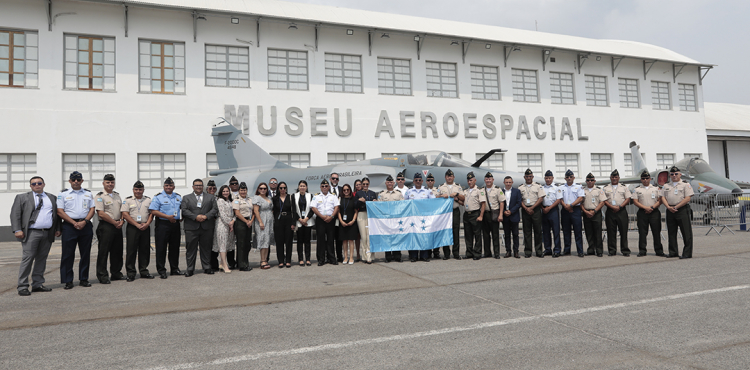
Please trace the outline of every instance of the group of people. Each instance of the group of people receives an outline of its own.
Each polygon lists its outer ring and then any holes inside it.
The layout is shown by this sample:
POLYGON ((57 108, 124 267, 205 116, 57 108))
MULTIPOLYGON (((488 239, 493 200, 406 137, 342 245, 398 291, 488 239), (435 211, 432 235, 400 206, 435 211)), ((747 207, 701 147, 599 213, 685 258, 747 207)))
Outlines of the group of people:
MULTIPOLYGON (((55 195, 44 192, 45 181, 37 175, 30 179, 31 191, 17 196, 11 210, 12 231, 21 242, 23 251, 18 280, 18 294, 23 296, 52 290, 43 285, 47 257, 54 237, 62 237, 60 276, 65 290, 73 288, 75 251, 79 251, 79 286, 89 287, 90 250, 94 232, 91 220, 98 215, 96 276, 100 283, 109 284, 113 280, 153 279, 149 271, 151 224, 155 224, 156 271, 161 279, 177 275, 193 277, 198 256, 204 273, 250 271, 249 252, 253 245, 260 251, 260 269, 269 269, 270 244, 275 244, 278 268, 291 268, 295 233, 298 266, 311 266, 311 239, 313 226, 317 233, 316 264, 353 264, 355 259, 371 265, 374 256, 369 247, 367 202, 441 198, 453 198, 453 245, 443 246, 443 259, 461 259, 459 234, 462 205, 465 240, 465 257, 477 260, 488 257, 501 258, 499 232, 501 223, 504 231, 505 258, 519 258, 519 223, 523 221, 524 257, 571 255, 572 231, 578 257, 584 257, 582 228, 586 234, 589 255, 603 256, 602 211, 605 206, 609 256, 617 255, 617 234, 619 230, 621 255, 629 256, 626 206, 631 200, 638 208, 639 256, 645 256, 649 227, 653 237, 656 256, 690 258, 692 254, 692 235, 688 205, 693 192, 689 184, 681 180, 680 170, 674 167, 670 171, 671 181, 660 188, 652 185, 649 173, 643 172, 640 184, 632 195, 627 186, 619 184, 618 170, 612 172, 609 184, 599 189, 592 174, 586 176, 586 187, 574 183, 574 172, 567 170, 564 185, 555 186, 552 171, 545 172, 545 185, 535 184, 533 172, 528 168, 524 174, 525 183, 515 188, 511 176, 504 177, 502 187, 494 185, 493 175, 489 171, 484 178, 484 187, 479 187, 472 171, 467 176, 468 187, 463 189, 450 169, 445 172, 445 183, 437 187, 431 172, 423 181, 421 172, 414 174, 412 188, 405 187, 405 173, 385 179, 386 189, 379 193, 369 190, 370 180, 366 178, 339 187, 339 174, 333 173, 320 183, 320 192, 313 195, 304 179, 298 182, 296 192, 292 193, 286 183, 273 178, 258 185, 253 196, 248 195, 248 186, 234 177, 219 189, 213 181, 193 180, 191 193, 184 196, 174 192, 174 181, 168 177, 163 184, 163 191, 151 198, 144 195, 144 184, 136 180, 131 195, 123 199, 115 190, 115 177, 109 173, 103 177, 103 191, 94 194, 83 187, 83 176, 78 170, 69 175, 70 187, 55 195), (660 239, 661 219, 660 204, 666 205, 669 240, 668 255, 664 254, 660 239), (181 221, 184 225, 187 266, 185 272, 179 269, 181 233, 181 221), (685 246, 682 255, 678 255, 677 228, 682 232, 685 246), (123 274, 123 227, 126 242, 123 274), (562 223, 563 243, 559 240, 562 223)), ((422 251, 409 251, 409 260, 415 262, 441 258, 440 248, 422 251)), ((385 262, 402 262, 401 251, 385 252, 385 262)))

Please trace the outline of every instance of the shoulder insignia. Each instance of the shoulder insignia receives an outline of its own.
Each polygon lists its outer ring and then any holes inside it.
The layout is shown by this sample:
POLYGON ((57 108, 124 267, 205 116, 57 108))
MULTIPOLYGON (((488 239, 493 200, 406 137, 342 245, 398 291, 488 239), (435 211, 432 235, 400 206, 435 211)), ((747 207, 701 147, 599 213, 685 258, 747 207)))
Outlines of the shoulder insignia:
POLYGON ((60 191, 63 192, 65 192, 69 189, 65 188, 64 188, 60 191))
POLYGON ((84 191, 86 191, 90 192, 90 190, 85 188, 81 189, 84 191))
POLYGON ((177 196, 182 196, 178 193, 176 192, 172 193, 175 194, 177 196))
POLYGON ((130 196, 126 197, 126 199, 132 199, 133 197, 134 196, 130 196))
POLYGON ((103 192, 100 192, 96 194, 98 196, 103 194, 103 192))
POLYGON ((154 197, 158 197, 161 193, 158 193, 154 195, 154 197))
POLYGON ((114 191, 113 190, 113 194, 120 194, 118 192, 114 191))
POLYGON ((150 197, 144 195, 143 197, 147 199, 150 199, 150 197))

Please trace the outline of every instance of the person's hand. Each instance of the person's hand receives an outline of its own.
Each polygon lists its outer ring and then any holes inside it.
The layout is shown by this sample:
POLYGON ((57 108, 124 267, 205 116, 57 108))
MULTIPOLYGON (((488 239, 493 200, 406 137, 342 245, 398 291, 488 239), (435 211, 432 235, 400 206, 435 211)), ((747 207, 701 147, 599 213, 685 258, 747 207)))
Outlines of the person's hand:
POLYGON ((483 220, 483 216, 481 214, 478 218, 477 216, 477 222, 481 222, 483 220))
POLYGON ((205 221, 207 218, 207 216, 203 215, 200 215, 196 216, 196 221, 201 222, 205 221))
POLYGON ((60 237, 62 235, 61 231, 56 231, 55 233, 55 237, 60 237))
POLYGON ((86 222, 88 222, 84 220, 79 222, 78 223, 77 221, 75 225, 76 229, 81 230, 86 226, 86 222))
POLYGON ((502 215, 500 215, 497 220, 499 222, 503 222, 503 218, 502 215))
POLYGON ((614 212, 618 212, 620 210, 620 206, 612 206, 612 208, 614 212))
POLYGON ((645 213, 648 214, 652 213, 653 209, 653 208, 650 207, 645 209, 645 213))
POLYGON ((261 222, 259 222, 260 229, 263 230, 265 229, 265 225, 261 222))
POLYGON ((293 223, 291 226, 291 230, 294 231, 295 231, 296 227, 293 223))
POLYGON ((250 228, 252 227, 252 221, 250 220, 246 222, 247 227, 250 228))
POLYGON ((135 225, 138 229, 142 231, 143 230, 145 230, 148 225, 144 223, 140 223, 142 224, 137 224, 135 225))
POLYGON ((363 197, 361 197, 357 199, 361 202, 366 202, 365 198, 363 197))
POLYGON ((18 231, 14 233, 15 237, 19 239, 23 239, 24 237, 24 232, 22 231, 18 231))
POLYGON ((171 223, 175 223, 176 221, 174 216, 173 215, 169 215, 166 217, 169 222, 171 223))
POLYGON ((503 212, 505 216, 510 216, 511 212, 512 211, 506 210, 503 212))
POLYGON ((235 224, 231 223, 229 225, 229 231, 232 232, 234 231, 233 227, 234 225, 235 224))
POLYGON ((551 207, 551 206, 549 207, 543 207, 543 213, 546 214, 550 211, 551 207))
POLYGON ((117 229, 121 229, 124 223, 124 222, 125 221, 121 220, 117 222, 115 226, 116 226, 117 229))

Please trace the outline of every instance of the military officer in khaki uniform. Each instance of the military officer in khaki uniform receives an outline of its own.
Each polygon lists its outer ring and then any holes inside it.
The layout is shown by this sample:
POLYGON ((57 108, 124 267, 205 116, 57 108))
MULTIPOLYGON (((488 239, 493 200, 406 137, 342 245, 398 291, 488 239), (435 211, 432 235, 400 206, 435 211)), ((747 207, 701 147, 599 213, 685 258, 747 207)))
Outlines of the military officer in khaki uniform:
POLYGON ((110 284, 110 280, 123 280, 125 279, 122 273, 123 261, 123 238, 122 227, 124 222, 121 218, 121 211, 122 201, 118 193, 113 190, 115 186, 115 177, 111 174, 105 174, 103 181, 104 191, 96 194, 95 199, 95 209, 99 218, 99 223, 96 232, 98 240, 98 251, 96 272, 98 280, 103 284, 110 284), (107 262, 108 256, 110 261, 110 274, 107 270, 107 262))
POLYGON ((629 202, 632 197, 632 195, 627 186, 619 184, 619 173, 616 168, 610 175, 611 183, 603 187, 603 191, 607 197, 605 204, 607 207, 605 221, 608 235, 608 248, 609 256, 615 256, 617 251, 617 235, 618 229, 620 234, 620 249, 623 256, 627 257, 631 254, 628 245, 627 235, 628 229, 628 215, 625 207, 629 202))
MULTIPOLYGON (((394 189, 394 185, 395 185, 393 177, 389 175, 386 179, 385 183, 386 185, 386 190, 381 191, 378 195, 377 201, 397 201, 404 200, 403 194, 399 191, 394 189)), ((386 262, 396 261, 397 262, 402 262, 401 250, 385 252, 385 256, 386 262)))
MULTIPOLYGON (((440 196, 440 192, 438 188, 434 187, 435 183, 435 180, 433 174, 429 172, 426 178, 426 188, 430 190, 433 194, 435 198, 441 197, 440 196)), ((432 258, 436 259, 440 258, 440 249, 439 247, 432 250, 432 258)))
POLYGON ((651 177, 648 171, 644 170, 641 175, 641 185, 635 188, 632 197, 633 203, 639 208, 637 212, 637 224, 639 235, 639 250, 638 257, 646 256, 647 252, 647 239, 649 227, 650 226, 654 244, 654 250, 657 256, 664 256, 660 235, 661 229, 661 214, 659 208, 661 201, 661 191, 657 186, 651 185, 651 177))
POLYGON ((476 187, 476 178, 473 172, 468 172, 467 177, 468 187, 463 194, 466 209, 464 213, 464 229, 466 249, 466 258, 473 258, 473 260, 479 260, 482 256, 482 243, 483 215, 486 208, 486 196, 484 190, 476 187))
POLYGON ((487 172, 484 179, 485 185, 484 189, 485 195, 487 201, 483 218, 483 234, 484 258, 494 257, 496 259, 501 259, 500 252, 499 226, 503 218, 503 214, 505 206, 505 195, 503 191, 500 187, 494 185, 494 178, 492 172, 487 172))
POLYGON ((683 259, 692 258, 693 242, 692 228, 690 217, 689 202, 694 192, 690 184, 681 180, 681 172, 677 167, 673 166, 670 170, 670 181, 662 187, 662 192, 663 202, 667 208, 666 219, 666 224, 668 232, 668 247, 669 253, 668 257, 677 257, 679 253, 677 241, 677 229, 680 228, 684 242, 683 254, 678 258, 683 259))
POLYGON ((126 234, 126 253, 125 266, 128 282, 134 281, 136 273, 135 265, 137 256, 138 262, 138 269, 141 278, 152 279, 155 277, 149 273, 148 266, 150 262, 150 237, 151 231, 150 226, 153 220, 153 216, 149 211, 149 207, 151 202, 151 198, 143 195, 144 191, 144 186, 141 181, 137 181, 133 186, 133 195, 126 198, 122 203, 121 209, 121 214, 124 220, 127 221, 126 234))
POLYGON ((532 230, 533 232, 533 244, 536 256, 542 258, 544 257, 542 235, 542 204, 546 193, 540 184, 533 182, 534 174, 529 168, 524 173, 525 184, 519 186, 522 198, 522 214, 525 258, 532 257, 532 230))
POLYGON ((583 224, 586 236, 588 246, 587 251, 588 256, 596 254, 597 257, 603 257, 602 226, 602 214, 601 210, 605 204, 607 198, 603 191, 595 185, 596 181, 594 175, 590 173, 586 177, 586 186, 584 189, 584 199, 582 208, 583 216, 583 224))
MULTIPOLYGON (((452 248, 453 256, 456 260, 461 260, 460 251, 460 240, 459 238, 461 213, 460 208, 460 204, 463 200, 463 190, 460 184, 454 182, 455 177, 452 170, 448 169, 445 174, 445 178, 446 182, 439 187, 440 197, 445 198, 453 198, 452 231, 453 229, 453 244, 452 248)), ((451 246, 444 246, 443 249, 444 255, 443 260, 449 259, 451 255, 451 246)))

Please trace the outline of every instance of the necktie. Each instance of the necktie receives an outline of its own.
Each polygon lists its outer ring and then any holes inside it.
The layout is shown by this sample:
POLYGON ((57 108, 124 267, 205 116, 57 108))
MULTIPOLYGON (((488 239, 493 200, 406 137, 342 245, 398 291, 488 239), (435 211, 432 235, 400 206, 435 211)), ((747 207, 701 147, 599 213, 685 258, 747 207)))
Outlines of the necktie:
POLYGON ((43 204, 42 194, 37 194, 38 199, 38 203, 36 209, 36 211, 38 211, 42 208, 43 204))
POLYGON ((332 192, 335 196, 336 194, 336 187, 332 187, 332 192))

